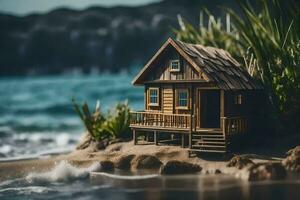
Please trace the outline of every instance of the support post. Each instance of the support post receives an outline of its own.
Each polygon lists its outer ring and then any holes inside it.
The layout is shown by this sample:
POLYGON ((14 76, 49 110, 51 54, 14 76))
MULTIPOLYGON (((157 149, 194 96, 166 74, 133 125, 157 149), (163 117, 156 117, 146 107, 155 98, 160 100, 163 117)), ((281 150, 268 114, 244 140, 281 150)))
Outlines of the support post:
POLYGON ((195 104, 194 97, 195 93, 194 95, 194 87, 192 83, 190 86, 190 92, 191 96, 190 101, 191 99, 191 103, 190 107, 191 105, 190 119, 190 123, 189 138, 189 147, 191 150, 192 146, 192 140, 193 126, 196 124, 193 124, 194 120, 194 112, 195 114, 194 110, 195 106, 193 105, 195 104))
POLYGON ((133 129, 132 128, 133 134, 134 145, 138 144, 137 143, 137 138, 136 131, 137 130, 133 129))
POLYGON ((224 128, 223 124, 224 125, 222 121, 222 119, 225 115, 225 97, 224 90, 221 90, 220 93, 220 119, 221 117, 220 124, 220 128, 222 129, 224 128))
POLYGON ((224 139, 226 140, 227 130, 227 121, 225 117, 220 118, 222 119, 222 131, 224 139))
POLYGON ((149 132, 146 132, 146 142, 149 142, 149 132))
POLYGON ((181 134, 182 140, 181 142, 183 143, 181 145, 183 149, 185 146, 185 134, 181 134))
POLYGON ((156 131, 154 131, 154 139, 155 145, 158 145, 158 132, 156 131))
POLYGON ((191 150, 192 146, 192 139, 193 125, 193 115, 191 115, 190 120, 190 124, 189 139, 189 147, 191 150))

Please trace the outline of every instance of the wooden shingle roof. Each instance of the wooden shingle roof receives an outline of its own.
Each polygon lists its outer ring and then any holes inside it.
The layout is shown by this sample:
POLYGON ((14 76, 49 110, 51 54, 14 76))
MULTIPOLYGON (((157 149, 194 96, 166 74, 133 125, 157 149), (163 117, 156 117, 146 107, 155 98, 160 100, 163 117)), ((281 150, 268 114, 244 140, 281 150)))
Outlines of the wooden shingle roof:
POLYGON ((182 42, 177 40, 172 40, 170 37, 168 40, 145 66, 133 81, 133 85, 137 83, 140 77, 142 77, 150 69, 148 69, 153 60, 160 54, 160 52, 169 45, 172 45, 178 52, 182 56, 198 71, 202 71, 204 74, 208 82, 212 82, 216 84, 220 89, 229 90, 252 90, 263 89, 262 84, 257 81, 252 77, 249 74, 246 70, 242 68, 238 62, 226 51, 222 49, 211 47, 205 47, 199 44, 191 44, 182 42))

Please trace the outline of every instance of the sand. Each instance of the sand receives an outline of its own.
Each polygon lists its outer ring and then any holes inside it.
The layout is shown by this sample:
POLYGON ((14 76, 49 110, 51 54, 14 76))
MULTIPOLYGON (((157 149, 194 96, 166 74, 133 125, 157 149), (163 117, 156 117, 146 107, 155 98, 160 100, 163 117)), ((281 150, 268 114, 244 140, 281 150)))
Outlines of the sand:
MULTIPOLYGON (((0 181, 7 180, 7 179, 24 177, 25 176, 32 172, 43 172, 51 170, 58 162, 64 160, 80 168, 89 166, 93 163, 105 160, 109 160, 115 162, 123 156, 130 155, 151 155, 155 156, 161 160, 161 162, 165 163, 170 160, 178 160, 200 165, 203 168, 202 173, 214 173, 216 169, 219 169, 222 173, 240 176, 241 171, 234 168, 225 167, 229 158, 222 157, 221 155, 217 156, 205 156, 208 158, 202 157, 189 157, 188 150, 187 148, 182 148, 178 146, 158 146, 150 144, 142 145, 133 145, 133 142, 123 142, 110 145, 104 150, 98 151, 95 152, 91 147, 83 150, 76 150, 69 154, 56 156, 44 159, 2 162, 0 164, 0 181)), ((256 157, 252 155, 254 162, 263 162, 275 158, 267 157, 256 157)))

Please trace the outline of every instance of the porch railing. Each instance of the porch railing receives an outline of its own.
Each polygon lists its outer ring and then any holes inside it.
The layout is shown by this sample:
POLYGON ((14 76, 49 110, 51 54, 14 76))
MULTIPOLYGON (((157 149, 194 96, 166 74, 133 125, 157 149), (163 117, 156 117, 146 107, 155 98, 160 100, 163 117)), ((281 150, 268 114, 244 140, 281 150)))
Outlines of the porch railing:
POLYGON ((248 121, 246 117, 243 117, 240 116, 236 117, 221 117, 221 128, 223 131, 223 132, 225 135, 240 134, 246 133, 248 130, 248 121))
POLYGON ((185 114, 171 114, 155 112, 139 111, 140 112, 132 111, 130 113, 130 126, 132 127, 137 126, 146 127, 167 128, 186 129, 190 129, 191 123, 191 119, 192 119, 191 115, 185 114))
MULTIPOLYGON (((172 114, 156 112, 142 111, 130 111, 130 126, 133 127, 161 128, 180 129, 188 130, 197 131, 194 126, 196 122, 193 122, 194 118, 192 115, 186 114, 172 114)), ((224 135, 242 134, 247 132, 249 126, 247 117, 240 116, 236 117, 221 117, 221 129, 224 135)))

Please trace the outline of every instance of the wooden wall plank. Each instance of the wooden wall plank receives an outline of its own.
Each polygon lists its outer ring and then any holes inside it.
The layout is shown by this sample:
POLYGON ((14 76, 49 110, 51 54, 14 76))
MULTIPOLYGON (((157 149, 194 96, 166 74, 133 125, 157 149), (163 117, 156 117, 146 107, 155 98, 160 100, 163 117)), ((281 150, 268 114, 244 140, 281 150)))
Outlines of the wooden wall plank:
POLYGON ((163 91, 162 98, 162 104, 163 112, 166 113, 173 113, 173 90, 172 85, 166 85, 162 87, 163 91))

